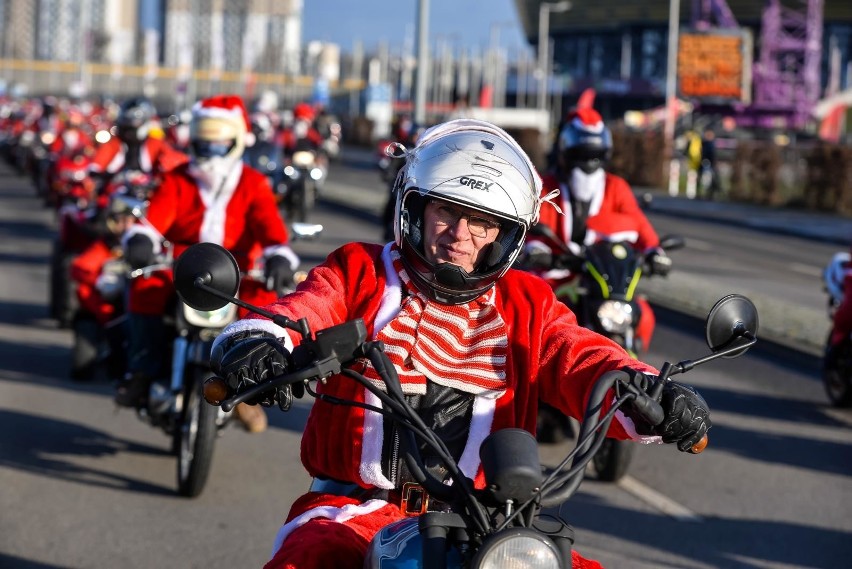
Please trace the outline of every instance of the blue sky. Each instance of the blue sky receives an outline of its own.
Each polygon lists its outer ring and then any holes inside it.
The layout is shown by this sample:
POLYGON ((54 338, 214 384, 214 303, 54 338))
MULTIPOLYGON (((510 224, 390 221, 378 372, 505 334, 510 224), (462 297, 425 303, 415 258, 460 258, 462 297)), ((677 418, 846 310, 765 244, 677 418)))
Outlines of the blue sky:
MULTIPOLYGON (((305 42, 315 40, 337 43, 344 52, 351 52, 354 42, 359 39, 369 51, 383 41, 393 50, 402 50, 407 33, 413 46, 418 2, 414 0, 304 0, 303 15, 303 38, 305 42)), ((439 35, 459 48, 487 48, 491 40, 492 29, 497 31, 501 45, 508 49, 530 49, 525 42, 517 16, 514 0, 429 0, 430 8, 429 36, 433 47, 439 35)))

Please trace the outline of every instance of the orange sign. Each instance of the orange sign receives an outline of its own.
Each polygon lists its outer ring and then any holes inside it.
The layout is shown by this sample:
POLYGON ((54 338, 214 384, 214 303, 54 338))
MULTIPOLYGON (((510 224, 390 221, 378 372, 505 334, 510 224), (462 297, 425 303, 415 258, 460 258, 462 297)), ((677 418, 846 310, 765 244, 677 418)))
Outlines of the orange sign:
POLYGON ((680 96, 690 98, 710 98, 746 101, 750 100, 751 51, 750 42, 745 34, 682 33, 679 38, 678 57, 678 84, 680 96))

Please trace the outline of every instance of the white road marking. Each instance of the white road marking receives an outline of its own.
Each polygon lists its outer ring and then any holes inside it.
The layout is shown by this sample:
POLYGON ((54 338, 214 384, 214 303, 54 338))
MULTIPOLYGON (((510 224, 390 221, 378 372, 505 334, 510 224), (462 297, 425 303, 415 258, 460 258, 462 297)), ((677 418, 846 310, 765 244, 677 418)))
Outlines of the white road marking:
POLYGON ((717 248, 710 243, 706 241, 701 240, 690 237, 686 239, 685 248, 690 249, 707 252, 712 251, 717 248))
POLYGON ((643 484, 631 476, 627 475, 617 483, 620 487, 646 503, 667 515, 674 518, 679 521, 688 522, 700 522, 704 520, 697 514, 666 496, 643 484))
POLYGON ((789 263, 789 269, 794 272, 810 276, 817 277, 821 277, 823 272, 823 268, 797 263, 789 263))

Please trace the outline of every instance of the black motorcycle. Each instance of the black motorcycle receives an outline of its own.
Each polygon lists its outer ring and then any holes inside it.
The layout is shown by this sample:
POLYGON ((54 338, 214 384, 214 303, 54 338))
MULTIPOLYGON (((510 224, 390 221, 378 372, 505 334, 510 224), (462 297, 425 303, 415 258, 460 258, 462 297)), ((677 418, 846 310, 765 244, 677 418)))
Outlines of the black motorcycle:
MULTIPOLYGON (((543 268, 549 270, 545 274, 552 283, 557 297, 571 308, 577 318, 579 324, 611 339, 623 347, 632 357, 641 358, 646 349, 636 332, 642 313, 642 307, 637 300, 637 287, 641 277, 652 273, 644 258, 625 237, 630 231, 614 233, 608 236, 599 235, 599 239, 576 253, 569 249, 547 226, 535 225, 529 233, 544 240, 555 253, 548 258, 543 268)), ((626 474, 633 457, 636 446, 627 442, 609 439, 603 443, 599 452, 591 461, 597 479, 612 482, 619 480, 626 474)), ((574 430, 569 419, 552 407, 542 404, 538 424, 539 442, 557 443, 568 437, 574 430)), ((661 239, 660 247, 667 251, 683 247, 684 241, 680 236, 666 236, 661 239)), ((632 227, 635 222, 626 218, 627 227, 632 227)))
POLYGON ((289 222, 299 222, 306 223, 312 212, 322 183, 325 177, 325 159, 321 152, 308 141, 303 139, 298 142, 294 151, 287 157, 283 172, 286 189, 283 199, 284 218, 289 222))
MULTIPOLYGON (((297 369, 231 395, 223 379, 211 378, 204 387, 207 401, 226 411, 245 401, 276 397, 277 388, 291 383, 312 396, 318 396, 311 384, 341 373, 348 362, 367 356, 379 372, 387 390, 381 390, 359 373, 345 369, 346 379, 358 382, 382 401, 384 413, 400 427, 402 453, 417 483, 408 488, 412 515, 383 528, 370 543, 365 567, 483 568, 488 567, 527 567, 563 569, 570 566, 575 533, 559 512, 545 511, 569 501, 583 480, 585 468, 605 441, 607 431, 617 409, 630 402, 649 424, 660 424, 665 416, 659 403, 665 383, 670 377, 721 357, 738 357, 756 342, 757 313, 753 304, 741 295, 728 295, 717 302, 708 315, 705 327, 707 341, 713 353, 691 360, 663 364, 659 378, 649 384, 621 370, 603 374, 589 395, 576 446, 556 468, 545 472, 541 465, 535 438, 522 429, 502 429, 488 436, 479 450, 487 485, 477 490, 442 443, 404 398, 395 370, 378 342, 367 341, 366 324, 359 319, 312 333, 305 318, 297 322, 238 301, 234 296, 240 281, 229 253, 216 245, 202 244, 185 251, 175 273, 175 283, 182 300, 198 309, 215 310, 231 302, 272 319, 276 324, 299 332, 303 338, 292 354, 297 369), (441 459, 454 484, 448 485, 429 474, 418 447, 423 444, 441 459), (614 385, 618 396, 610 409, 602 415, 602 402, 614 385), (424 505, 435 499, 447 505, 444 511, 429 511, 424 505)), ((706 436, 691 452, 701 452, 706 444, 706 436)), ((358 403, 335 400, 341 405, 358 403)))
MULTIPOLYGON (((163 431, 172 439, 172 450, 177 456, 177 481, 179 494, 188 497, 197 497, 205 487, 212 464, 216 440, 219 433, 232 419, 231 409, 219 409, 203 402, 202 391, 204 383, 212 374, 209 359, 213 341, 226 326, 237 319, 238 313, 236 304, 205 305, 187 304, 179 296, 172 312, 164 317, 169 344, 166 368, 172 373, 167 381, 155 380, 150 387, 146 406, 137 410, 138 417, 163 431)), ((155 264, 132 271, 128 279, 147 278, 159 271, 174 269, 175 274, 179 273, 184 262, 183 254, 174 262, 167 254, 155 264)), ((293 240, 318 238, 323 229, 321 225, 295 224, 290 228, 293 240)), ((291 282, 280 283, 279 296, 293 291, 298 281, 304 278, 304 273, 296 272, 291 282)), ((242 277, 264 282, 263 271, 255 268, 241 275, 234 260, 237 281, 242 277)), ((190 248, 207 248, 222 249, 218 245, 203 243, 190 248)))
POLYGON ((279 203, 283 200, 287 190, 285 179, 283 159, 283 151, 281 146, 270 140, 258 140, 253 146, 246 148, 243 158, 245 163, 264 174, 267 177, 279 203))

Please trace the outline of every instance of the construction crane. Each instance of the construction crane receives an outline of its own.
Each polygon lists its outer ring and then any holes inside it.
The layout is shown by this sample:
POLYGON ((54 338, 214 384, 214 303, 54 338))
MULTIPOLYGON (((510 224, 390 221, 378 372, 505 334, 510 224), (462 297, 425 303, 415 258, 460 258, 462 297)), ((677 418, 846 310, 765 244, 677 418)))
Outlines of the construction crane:
MULTIPOLYGON (((780 0, 768 0, 762 14, 759 47, 760 52, 753 66, 753 102, 746 105, 734 105, 733 110, 739 124, 743 126, 774 128, 803 129, 812 119, 814 109, 820 99, 820 68, 822 45, 824 0, 796 0, 797 8, 782 5, 780 0)), ((721 29, 739 29, 740 27, 725 0, 692 0, 692 25, 696 30, 721 29)))

